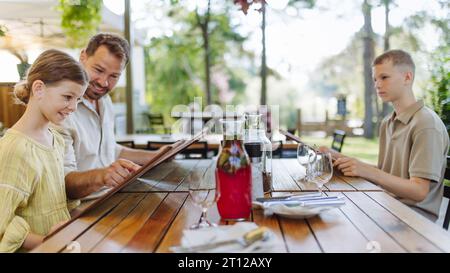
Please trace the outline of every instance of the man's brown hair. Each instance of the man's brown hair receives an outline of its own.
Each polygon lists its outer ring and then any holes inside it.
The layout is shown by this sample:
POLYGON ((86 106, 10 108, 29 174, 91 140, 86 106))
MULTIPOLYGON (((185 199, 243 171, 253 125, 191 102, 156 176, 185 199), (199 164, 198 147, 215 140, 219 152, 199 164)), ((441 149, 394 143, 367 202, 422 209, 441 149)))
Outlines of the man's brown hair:
POLYGON ((415 65, 410 54, 402 50, 394 49, 396 50, 391 50, 387 51, 375 58, 373 62, 372 66, 378 65, 390 60, 394 66, 407 66, 411 68, 414 75, 415 73, 415 65))
POLYGON ((96 50, 101 46, 105 46, 109 51, 111 53, 125 62, 125 66, 129 61, 130 47, 128 41, 121 37, 115 34, 109 33, 99 33, 92 37, 89 42, 87 46, 85 51, 87 56, 91 56, 95 54, 96 50))

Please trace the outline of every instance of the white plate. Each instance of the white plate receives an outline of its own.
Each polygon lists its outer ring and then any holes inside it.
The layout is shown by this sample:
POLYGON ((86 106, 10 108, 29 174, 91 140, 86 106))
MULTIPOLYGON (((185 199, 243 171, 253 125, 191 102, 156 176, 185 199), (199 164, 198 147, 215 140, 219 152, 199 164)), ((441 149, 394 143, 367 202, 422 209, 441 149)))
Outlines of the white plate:
POLYGON ((325 206, 309 207, 301 206, 289 207, 282 204, 278 204, 280 205, 273 205, 265 209, 272 213, 284 217, 294 219, 304 219, 312 217, 317 215, 323 212, 339 207, 340 206, 325 206))

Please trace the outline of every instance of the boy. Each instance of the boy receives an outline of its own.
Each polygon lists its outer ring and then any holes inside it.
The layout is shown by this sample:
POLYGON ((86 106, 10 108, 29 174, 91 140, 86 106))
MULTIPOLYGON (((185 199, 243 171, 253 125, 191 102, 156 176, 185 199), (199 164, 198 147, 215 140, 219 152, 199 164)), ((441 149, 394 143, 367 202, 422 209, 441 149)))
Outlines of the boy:
POLYGON ((417 101, 413 93, 412 87, 415 74, 415 65, 410 55, 403 50, 390 50, 377 57, 373 63, 373 76, 377 93, 383 102, 391 102, 394 109, 393 113, 385 118, 381 124, 378 165, 377 167, 364 163, 354 158, 347 157, 337 152, 332 152, 334 158, 337 158, 334 164, 345 176, 360 176, 379 185, 421 214, 433 221, 437 219, 442 198, 443 190, 443 178, 446 166, 446 156, 448 152, 449 140, 445 126, 437 114, 424 105, 423 101, 417 101))

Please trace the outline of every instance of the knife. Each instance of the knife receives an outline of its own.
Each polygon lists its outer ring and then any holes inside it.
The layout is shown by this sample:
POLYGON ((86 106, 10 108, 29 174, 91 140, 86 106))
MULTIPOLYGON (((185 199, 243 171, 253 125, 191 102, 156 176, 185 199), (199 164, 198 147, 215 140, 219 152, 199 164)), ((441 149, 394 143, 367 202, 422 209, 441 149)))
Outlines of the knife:
POLYGON ((321 195, 320 193, 316 192, 314 193, 309 193, 305 194, 305 193, 290 195, 273 197, 269 197, 263 198, 264 197, 256 198, 256 201, 260 202, 264 202, 280 200, 286 200, 307 198, 320 197, 321 195))
POLYGON ((345 204, 345 198, 341 196, 342 197, 335 196, 331 196, 329 197, 320 199, 300 200, 279 200, 275 201, 265 202, 262 204, 266 207, 274 205, 282 204, 288 206, 311 206, 332 205, 338 205, 345 204))

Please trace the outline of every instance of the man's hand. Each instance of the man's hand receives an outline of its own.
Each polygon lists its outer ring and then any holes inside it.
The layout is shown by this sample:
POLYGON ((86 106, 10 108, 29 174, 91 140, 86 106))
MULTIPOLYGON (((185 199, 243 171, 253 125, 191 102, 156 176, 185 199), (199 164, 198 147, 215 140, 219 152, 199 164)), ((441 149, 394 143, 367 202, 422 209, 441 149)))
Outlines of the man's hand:
POLYGON ((102 181, 105 186, 113 187, 117 186, 123 182, 124 182, 127 177, 132 173, 139 170, 142 167, 126 159, 121 158, 112 163, 110 166, 102 169, 102 181))
POLYGON ((371 167, 370 166, 354 158, 348 157, 340 157, 335 160, 333 165, 339 170, 346 176, 358 176, 363 177, 367 174, 367 169, 371 167))

